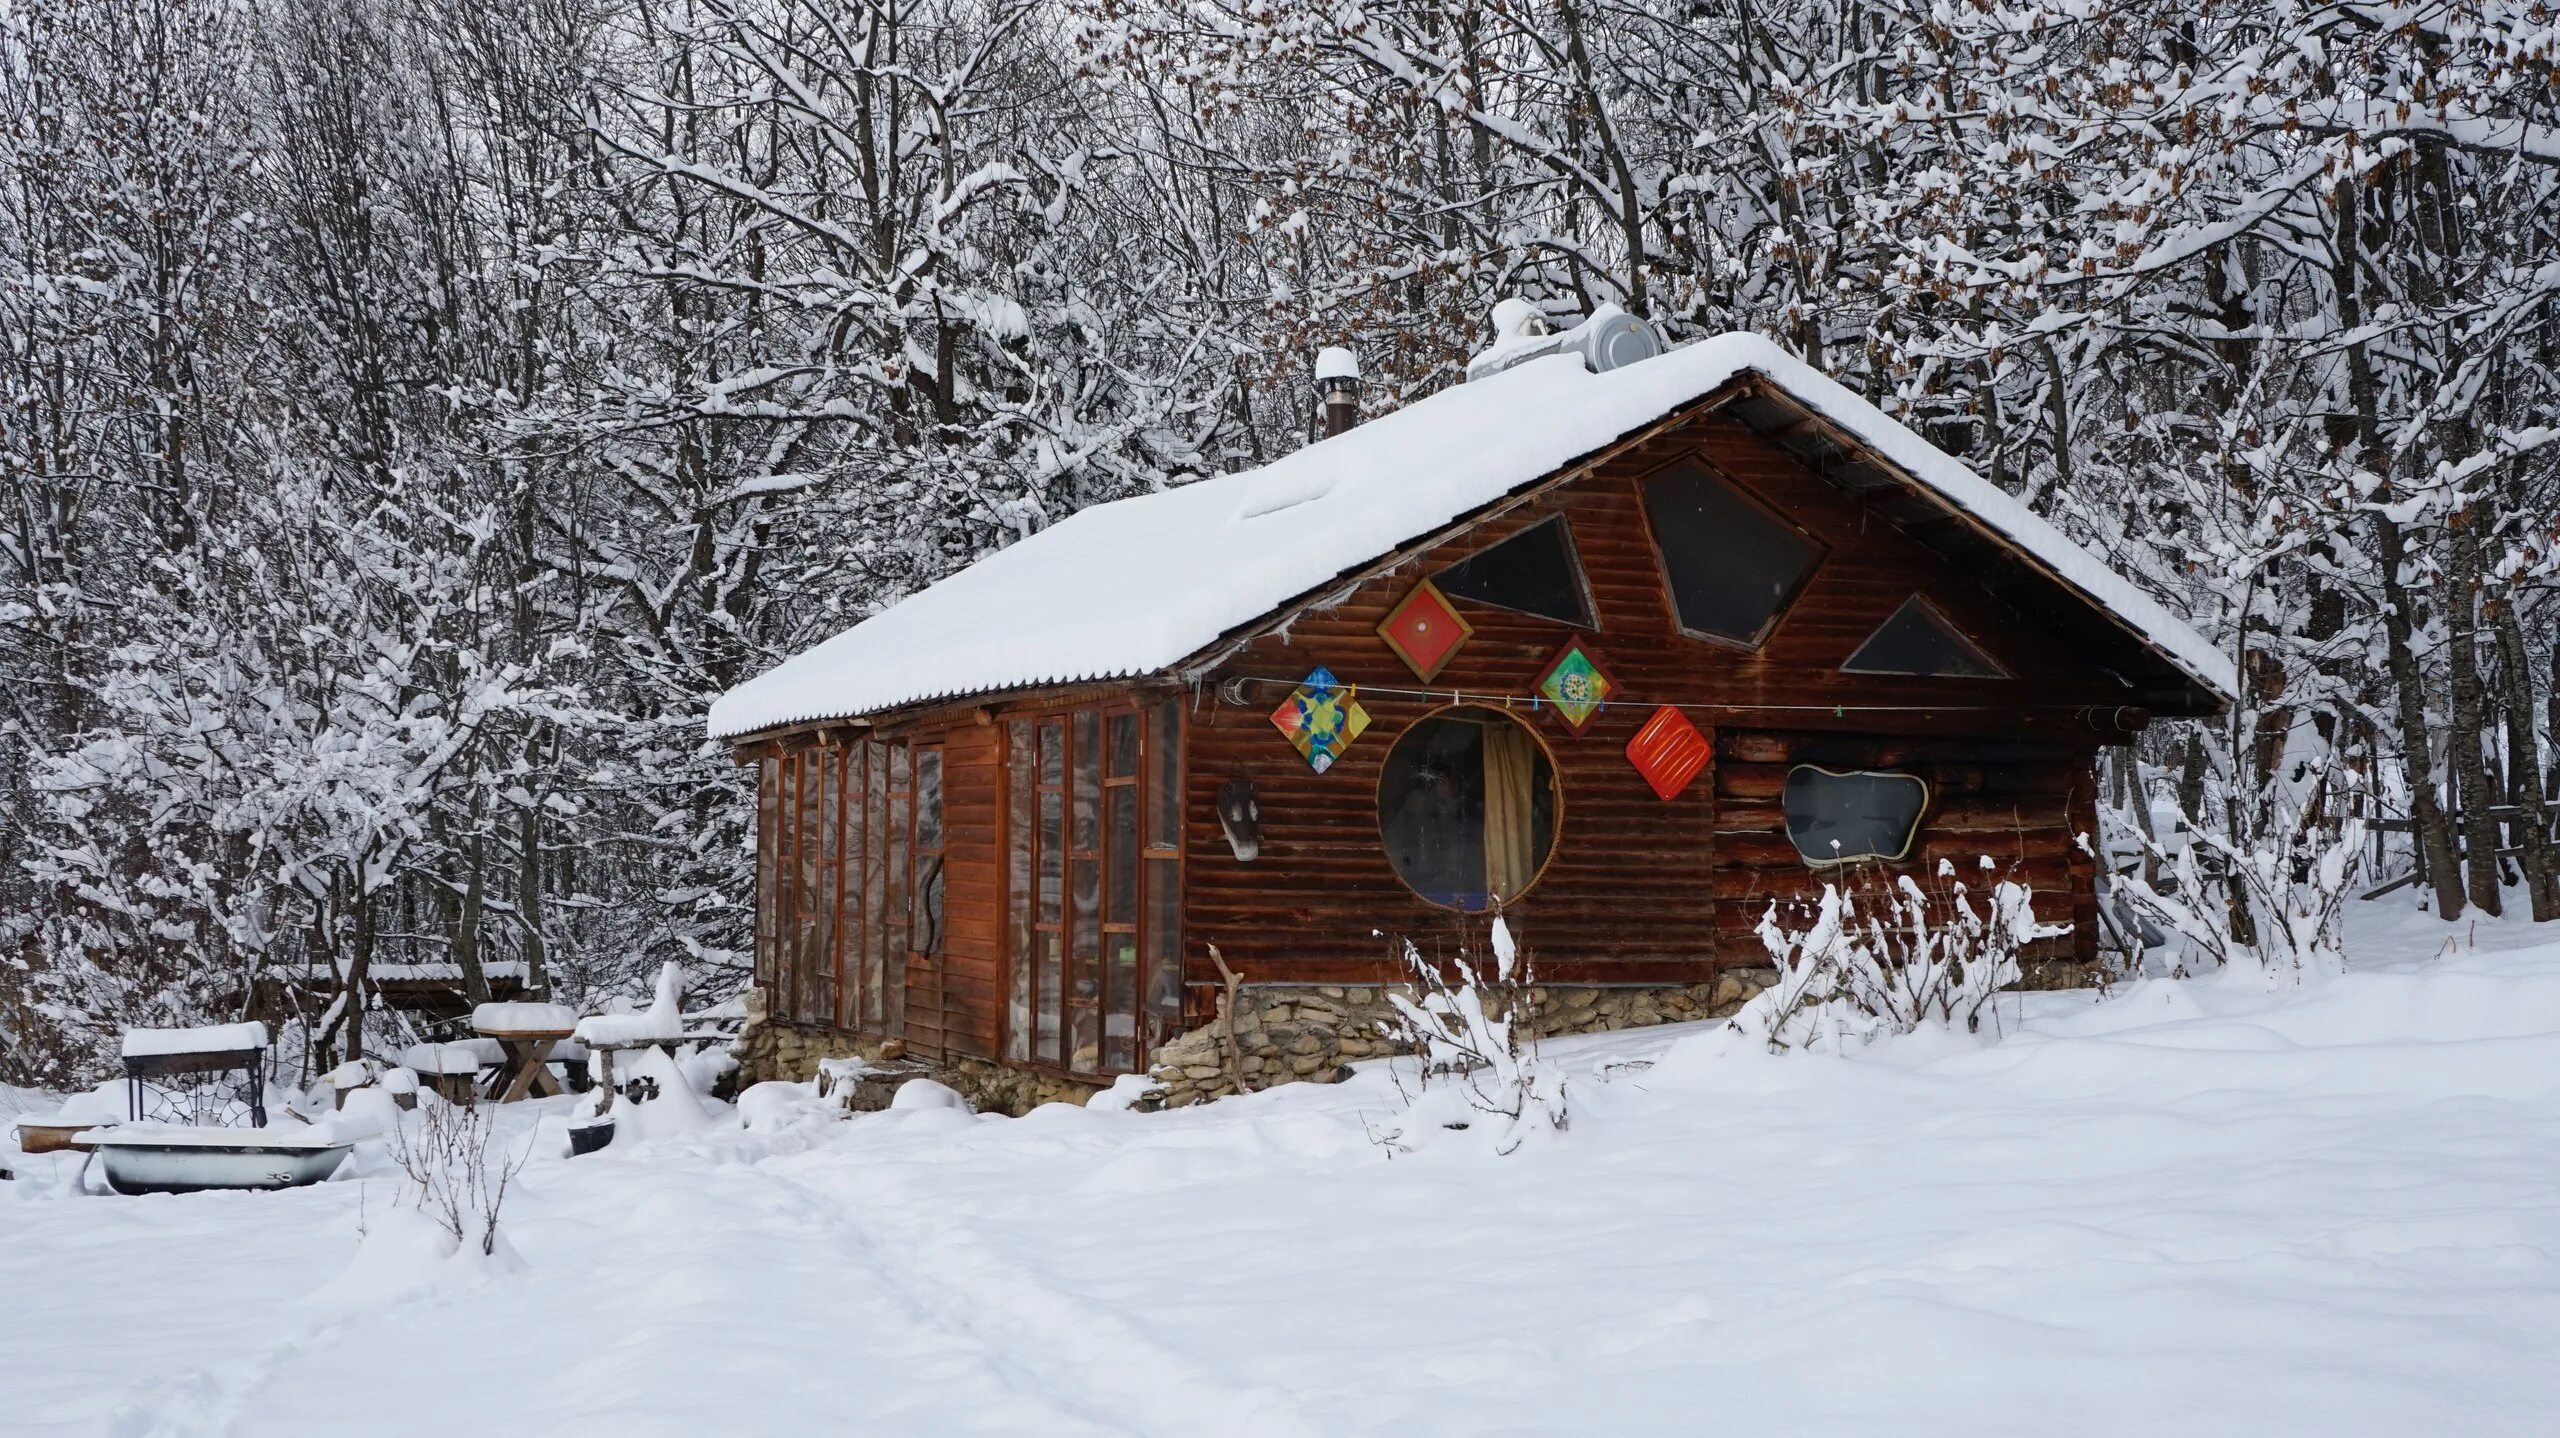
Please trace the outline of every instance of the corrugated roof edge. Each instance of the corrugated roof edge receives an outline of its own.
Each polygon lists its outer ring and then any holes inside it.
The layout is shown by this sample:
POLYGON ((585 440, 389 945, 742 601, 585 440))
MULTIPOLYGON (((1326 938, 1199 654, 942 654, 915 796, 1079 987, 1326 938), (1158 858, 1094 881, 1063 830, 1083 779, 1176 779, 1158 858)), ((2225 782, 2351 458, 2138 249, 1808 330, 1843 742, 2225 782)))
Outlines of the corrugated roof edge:
POLYGON ((1169 665, 1151 669, 1125 669, 1076 673, 1034 674, 999 686, 917 693, 889 704, 855 712, 821 709, 732 731, 712 730, 709 735, 714 741, 737 742, 793 731, 814 724, 849 723, 888 714, 1023 692, 1079 685, 1130 681, 1167 673, 1176 666, 1169 665))

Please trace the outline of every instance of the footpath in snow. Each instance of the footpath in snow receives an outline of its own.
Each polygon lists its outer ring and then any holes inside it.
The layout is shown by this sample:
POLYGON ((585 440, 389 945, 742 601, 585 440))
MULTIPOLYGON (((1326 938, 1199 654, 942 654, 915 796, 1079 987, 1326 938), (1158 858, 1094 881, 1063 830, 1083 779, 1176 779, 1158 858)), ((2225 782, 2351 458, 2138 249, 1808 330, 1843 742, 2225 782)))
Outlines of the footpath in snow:
POLYGON ((2270 995, 2211 980, 2017 999, 1999 1044, 1907 1037, 1849 1059, 1740 1053, 1709 1025, 1567 1041, 1572 1131, 1500 1159, 1458 1142, 1391 1157, 1370 1135, 1399 1102, 1384 1071, 1156 1116, 1051 1108, 1014 1121, 931 1107, 659 1138, 572 1161, 555 1157, 561 1101, 509 1109, 504 1134, 540 1146, 505 1214, 523 1270, 405 1287, 349 1263, 395 1190, 383 1172, 286 1194, 82 1199, 0 1184, 0 1433, 19 1434, 583 1433, 1170 1434, 2548 1434, 2560 1397, 2560 946, 2519 925, 2468 931, 2360 915, 2360 970, 2300 993, 2270 995))

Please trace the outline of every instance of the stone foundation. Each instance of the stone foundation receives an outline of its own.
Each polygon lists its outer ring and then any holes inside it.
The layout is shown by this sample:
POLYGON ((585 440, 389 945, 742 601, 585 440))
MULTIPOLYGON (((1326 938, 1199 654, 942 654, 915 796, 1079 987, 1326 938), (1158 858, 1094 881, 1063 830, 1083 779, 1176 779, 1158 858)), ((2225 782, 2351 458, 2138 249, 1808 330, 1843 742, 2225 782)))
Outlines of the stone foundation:
MULTIPOLYGON (((1242 1082, 1229 1060, 1224 996, 1218 1019, 1174 1039, 1155 1053, 1151 1075, 1163 1089, 1162 1106, 1178 1107, 1288 1082, 1337 1082, 1349 1075, 1349 1063, 1401 1051, 1391 1038, 1393 1011, 1383 986, 1255 985, 1238 991, 1234 1029, 1242 1082)), ((1774 968, 1727 968, 1705 983, 1672 987, 1538 986, 1529 990, 1525 1031, 1542 1038, 1728 1017, 1776 980, 1774 968)), ((761 989, 748 996, 748 1027, 738 1046, 742 1081, 811 1081, 824 1059, 854 1057, 885 1062, 904 1058, 904 1044, 772 1021, 761 989)), ((1019 1115, 1047 1101, 1082 1103, 1101 1088, 971 1057, 931 1065, 932 1076, 963 1094, 981 1111, 1019 1115)), ((2058 959, 2026 962, 2019 990, 2051 990, 2090 986, 2101 974, 2100 966, 2058 959)))
MULTIPOLYGON (((1390 1037, 1395 1015, 1383 986, 1271 986, 1247 986, 1237 993, 1234 1029, 1238 1064, 1229 1063, 1225 1002, 1216 1021, 1179 1037, 1157 1052, 1152 1075, 1163 1088, 1167 1108, 1203 1102, 1239 1091, 1235 1067, 1241 1067, 1244 1092, 1293 1081, 1336 1082, 1347 1076, 1349 1062, 1402 1051, 1390 1037)), ((1699 984, 1669 987, 1539 986, 1528 990, 1524 1031, 1539 1038, 1591 1033, 1729 1016, 1776 979, 1769 968, 1733 968, 1699 984)))
MULTIPOLYGON (((747 1025, 736 1047, 742 1084, 772 1080, 806 1083, 815 1079, 822 1060, 855 1057, 882 1063, 905 1058, 903 1041, 868 1038, 831 1030, 773 1021, 766 992, 758 987, 747 994, 747 1025)), ((1043 1103, 1058 1101, 1081 1104, 1101 1086, 1081 1084, 972 1057, 931 1064, 930 1075, 963 1095, 981 1111, 1018 1116, 1043 1103)))

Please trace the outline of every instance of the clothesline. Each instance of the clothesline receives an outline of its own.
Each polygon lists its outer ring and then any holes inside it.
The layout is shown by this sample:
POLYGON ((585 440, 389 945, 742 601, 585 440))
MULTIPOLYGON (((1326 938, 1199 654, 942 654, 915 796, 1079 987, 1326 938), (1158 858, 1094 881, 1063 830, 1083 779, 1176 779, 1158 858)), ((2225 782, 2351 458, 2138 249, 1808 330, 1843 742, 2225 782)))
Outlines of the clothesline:
MULTIPOLYGON (((1788 712, 1832 715, 1898 713, 2017 713, 2031 711, 2066 711, 2085 717, 2106 711, 2138 710, 2138 706, 2079 705, 1966 705, 1932 704, 1887 705, 1828 703, 1796 704, 1678 703, 1644 702, 1638 706, 1649 712, 1666 706, 1685 713, 1788 712)), ((1338 686, 1346 696, 1365 698, 1406 698, 1437 703, 1542 709, 1549 702, 1540 694, 1523 695, 1408 686, 1343 683, 1338 686)), ((1306 683, 1301 679, 1232 676, 1220 682, 1221 695, 1231 702, 1244 703, 1243 688, 1251 685, 1293 691, 1306 683)), ((1596 707, 1604 710, 1612 706, 1605 700, 1596 707)))

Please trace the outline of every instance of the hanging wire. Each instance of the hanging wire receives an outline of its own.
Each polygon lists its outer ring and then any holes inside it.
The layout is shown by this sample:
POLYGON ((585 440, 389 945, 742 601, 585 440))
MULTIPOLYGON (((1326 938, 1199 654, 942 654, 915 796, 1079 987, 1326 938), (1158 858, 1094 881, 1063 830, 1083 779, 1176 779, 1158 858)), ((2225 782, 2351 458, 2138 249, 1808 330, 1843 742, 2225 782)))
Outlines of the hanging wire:
MULTIPOLYGON (((1850 705, 1834 701, 1800 704, 1670 703, 1654 705, 1691 713, 1707 714, 1749 712, 1829 714, 1841 718, 1848 714, 1927 713, 2017 713, 2035 711, 2067 712, 2094 725, 2101 714, 2112 718, 2121 728, 2123 714, 2143 712, 2136 706, 2082 705, 1962 705, 1956 704, 1850 705)), ((1543 697, 1534 693, 1524 695, 1338 682, 1337 686, 1356 698, 1400 698, 1455 705, 1472 704, 1507 708, 1526 702, 1534 712, 1543 708, 1543 697)), ((1221 695, 1242 704, 1242 690, 1249 685, 1295 691, 1305 680, 1232 675, 1220 682, 1221 695)))

